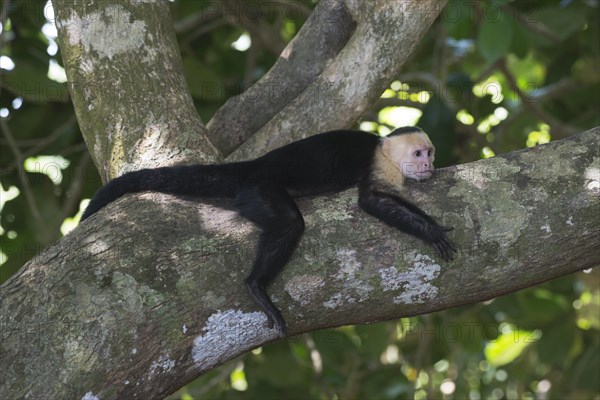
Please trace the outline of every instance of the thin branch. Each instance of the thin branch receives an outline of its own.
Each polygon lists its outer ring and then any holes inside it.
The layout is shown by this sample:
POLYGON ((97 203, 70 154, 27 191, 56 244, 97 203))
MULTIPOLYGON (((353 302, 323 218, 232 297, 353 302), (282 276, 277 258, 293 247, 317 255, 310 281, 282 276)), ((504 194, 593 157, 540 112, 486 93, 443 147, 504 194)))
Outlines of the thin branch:
POLYGON ((52 143, 62 135, 67 129, 76 124, 77 120, 74 113, 70 118, 54 130, 46 137, 38 141, 36 145, 24 152, 23 156, 26 157, 32 156, 36 154, 52 143))
POLYGON ((24 168, 24 158, 5 119, 0 117, 0 127, 14 156, 14 161, 17 167, 20 181, 22 186, 21 188, 24 194, 29 207, 34 219, 43 242, 47 242, 46 227, 42 218, 34 197, 28 175, 24 168))
MULTIPOLYGON (((41 139, 14 141, 17 146, 22 147, 33 146, 22 153, 23 160, 24 160, 39 153, 43 149, 51 144, 63 134, 66 129, 76 123, 76 118, 73 114, 67 121, 57 128, 46 137, 41 139)), ((3 169, 1 173, 8 174, 13 173, 16 167, 16 164, 12 164, 3 169)), ((0 145, 8 145, 9 141, 6 139, 0 141, 0 145)), ((58 154, 64 154, 65 149, 64 149, 58 154)))
POLYGON ((441 82, 446 82, 447 78, 449 64, 448 59, 450 54, 448 45, 446 47, 446 40, 448 36, 447 34, 446 25, 442 23, 437 26, 438 30, 435 42, 433 55, 433 62, 437 71, 437 75, 438 75, 441 82))
POLYGON ((81 191, 83 186, 86 170, 90 164, 91 158, 90 154, 87 152, 81 156, 80 163, 76 169, 71 185, 67 192, 68 194, 67 199, 61 208, 61 212, 56 225, 53 227, 52 232, 59 232, 62 222, 71 215, 73 209, 80 199, 81 191))
POLYGON ((8 16, 9 9, 11 5, 11 0, 5 0, 3 3, 2 8, 0 12, 0 23, 2 26, 2 32, 0 32, 0 51, 3 41, 2 41, 5 31, 6 33, 6 23, 8 16))
POLYGON ((210 22, 222 17, 222 13, 216 8, 214 4, 210 4, 205 8, 191 15, 185 17, 180 20, 175 22, 174 25, 175 32, 178 34, 184 33, 192 30, 199 26, 205 25, 210 22))
POLYGON ((226 24, 226 21, 222 19, 217 19, 219 20, 214 20, 207 23, 201 26, 186 38, 182 46, 188 46, 192 42, 201 36, 210 32, 226 24))
POLYGON ((567 93, 574 90, 574 81, 570 78, 563 78, 561 80, 538 89, 533 93, 531 93, 530 98, 539 100, 552 99, 564 96, 567 93))
POLYGON ((515 16, 515 20, 522 26, 526 29, 532 32, 539 34, 549 40, 556 45, 562 42, 561 38, 545 25, 541 22, 536 20, 523 18, 524 13, 514 8, 511 5, 505 4, 500 7, 506 13, 515 16))
POLYGON ((505 76, 510 87, 517 95, 521 101, 522 105, 538 118, 548 124, 551 128, 552 132, 559 135, 559 137, 565 137, 573 134, 577 132, 576 128, 564 123, 545 111, 539 102, 532 102, 531 98, 521 90, 514 76, 508 67, 504 59, 499 65, 499 69, 505 76))
POLYGON ((501 61, 497 61, 497 62, 490 64, 484 68, 474 80, 475 83, 484 81, 485 80, 495 71, 498 69, 498 66, 501 61))

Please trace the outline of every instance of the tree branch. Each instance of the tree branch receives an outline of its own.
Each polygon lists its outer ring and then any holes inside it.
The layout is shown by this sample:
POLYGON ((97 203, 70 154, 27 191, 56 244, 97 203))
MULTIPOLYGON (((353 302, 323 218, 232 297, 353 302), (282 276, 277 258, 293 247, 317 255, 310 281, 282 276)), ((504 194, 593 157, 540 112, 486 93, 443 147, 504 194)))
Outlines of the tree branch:
POLYGON ((344 47, 315 80, 275 115, 255 134, 243 143, 228 159, 233 160, 249 159, 285 144, 320 132, 352 126, 389 85, 444 6, 446 1, 431 0, 402 2, 391 2, 387 0, 375 0, 367 2, 346 2, 349 12, 357 23, 356 30, 344 47))
MULTIPOLYGON (((28 263, 0 289, 0 369, 3 375, 0 398, 82 398, 87 392, 102 399, 131 398, 157 399, 163 397, 206 371, 250 349, 276 339, 273 332, 266 327, 266 318, 241 288, 255 251, 257 234, 250 224, 238 218, 223 201, 202 203, 154 193, 127 196, 108 206, 28 263)), ((451 236, 460 250, 456 261, 443 264, 431 248, 373 219, 356 208, 356 190, 298 201, 307 223, 307 231, 289 265, 269 290, 288 322, 291 336, 320 328, 393 319, 485 300, 572 272, 597 266, 600 237, 600 127, 576 136, 529 149, 438 171, 431 181, 409 184, 406 195, 444 224, 456 227, 451 236)))
POLYGON ((320 0, 312 14, 291 42, 286 46, 279 59, 266 75, 240 95, 229 99, 217 112, 208 124, 208 136, 218 149, 225 155, 229 154, 263 126, 303 91, 320 75, 327 65, 346 43, 354 28, 354 22, 343 0, 320 0))

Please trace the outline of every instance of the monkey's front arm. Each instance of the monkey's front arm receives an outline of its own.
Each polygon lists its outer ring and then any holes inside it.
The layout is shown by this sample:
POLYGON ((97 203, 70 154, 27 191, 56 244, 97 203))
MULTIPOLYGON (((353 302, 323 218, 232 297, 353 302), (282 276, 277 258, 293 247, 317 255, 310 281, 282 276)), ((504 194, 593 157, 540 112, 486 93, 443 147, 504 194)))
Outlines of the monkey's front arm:
POLYGON ((440 225, 423 211, 418 207, 396 195, 377 190, 367 185, 361 185, 359 192, 359 204, 365 211, 381 220, 387 224, 416 237, 432 245, 446 262, 452 260, 457 249, 447 236, 446 232, 451 231, 453 227, 445 227, 440 225))

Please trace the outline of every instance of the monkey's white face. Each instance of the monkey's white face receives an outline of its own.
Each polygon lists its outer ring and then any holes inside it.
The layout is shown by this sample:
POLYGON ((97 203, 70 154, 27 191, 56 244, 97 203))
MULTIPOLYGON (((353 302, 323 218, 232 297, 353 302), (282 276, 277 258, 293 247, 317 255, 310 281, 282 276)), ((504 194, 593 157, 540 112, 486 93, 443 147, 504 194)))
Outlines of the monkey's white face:
POLYGON ((419 181, 430 178, 432 176, 434 168, 435 149, 428 136, 424 133, 412 133, 391 137, 384 142, 384 153, 393 161, 396 166, 402 173, 404 177, 419 181))

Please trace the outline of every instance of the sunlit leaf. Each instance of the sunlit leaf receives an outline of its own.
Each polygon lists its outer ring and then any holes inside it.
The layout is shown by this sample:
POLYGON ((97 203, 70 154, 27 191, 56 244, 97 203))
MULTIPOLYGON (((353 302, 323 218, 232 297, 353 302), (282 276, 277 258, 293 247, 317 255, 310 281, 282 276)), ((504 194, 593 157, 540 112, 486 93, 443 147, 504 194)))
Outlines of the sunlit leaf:
POLYGON ((539 338, 535 331, 517 330, 513 330, 502 334, 495 340, 489 343, 485 348, 484 354, 488 362, 493 366, 502 366, 510 363, 520 356, 523 350, 539 339, 539 338))

